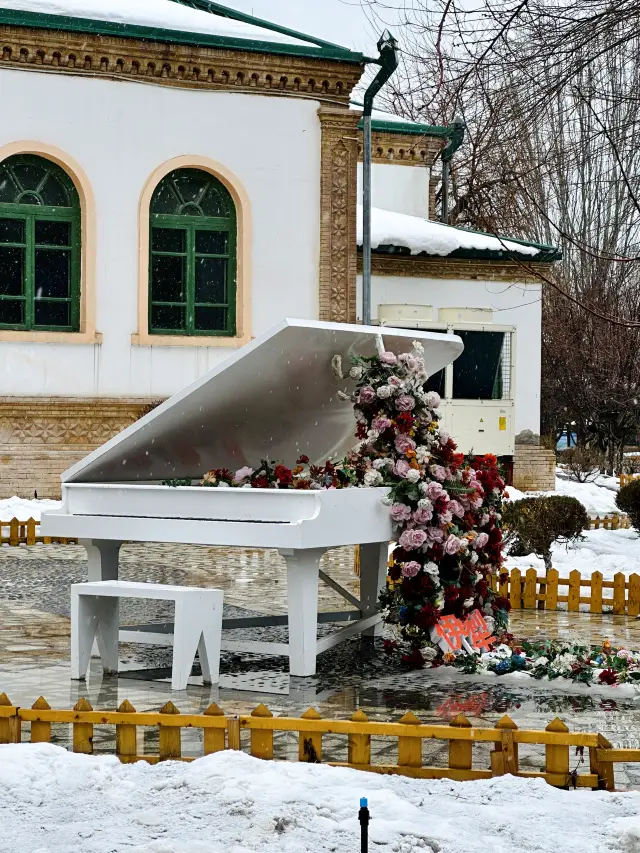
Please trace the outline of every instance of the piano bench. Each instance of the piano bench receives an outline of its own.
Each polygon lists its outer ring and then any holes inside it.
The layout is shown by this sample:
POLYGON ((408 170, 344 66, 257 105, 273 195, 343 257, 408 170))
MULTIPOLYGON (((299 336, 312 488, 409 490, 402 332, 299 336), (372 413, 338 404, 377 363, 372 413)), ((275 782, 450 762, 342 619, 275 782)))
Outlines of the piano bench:
POLYGON ((223 594, 221 590, 214 589, 119 581, 75 583, 71 587, 71 678, 82 681, 86 676, 94 640, 96 638, 105 673, 118 673, 119 598, 157 599, 175 602, 172 671, 172 690, 185 690, 197 650, 205 683, 218 684, 221 645, 223 594))

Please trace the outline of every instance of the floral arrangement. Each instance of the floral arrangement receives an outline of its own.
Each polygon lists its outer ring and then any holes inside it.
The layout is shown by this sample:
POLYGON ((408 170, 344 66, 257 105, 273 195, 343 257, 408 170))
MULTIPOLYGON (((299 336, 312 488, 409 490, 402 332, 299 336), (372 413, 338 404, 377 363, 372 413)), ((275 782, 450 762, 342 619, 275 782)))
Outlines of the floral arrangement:
POLYGON ((456 657, 452 664, 464 673, 490 672, 501 675, 513 672, 523 672, 537 679, 547 678, 551 680, 565 678, 577 683, 611 685, 630 683, 640 684, 640 653, 614 647, 607 639, 601 647, 592 648, 577 644, 551 640, 515 643, 512 637, 508 636, 490 652, 480 655, 464 655, 456 657))
MULTIPOLYGON (((332 367, 337 378, 355 381, 353 393, 338 392, 340 397, 354 406, 357 445, 343 460, 311 466, 307 456, 301 456, 293 468, 264 459, 257 468, 244 467, 234 473, 224 468, 207 472, 201 486, 252 488, 325 489, 351 487, 386 487, 396 543, 389 568, 389 584, 381 596, 382 616, 396 638, 386 642, 389 650, 401 648, 405 664, 420 666, 438 655, 431 642, 431 630, 445 613, 464 618, 473 610, 481 609, 491 630, 507 628, 509 602, 493 594, 490 578, 499 572, 502 562, 501 508, 505 485, 493 455, 467 460, 457 449, 453 439, 440 425, 439 394, 425 389, 428 378, 420 342, 414 342, 412 352, 398 355, 385 351, 380 337, 376 356, 354 357, 345 375, 340 355, 333 358, 332 367)), ((172 486, 184 481, 165 481, 172 486)))

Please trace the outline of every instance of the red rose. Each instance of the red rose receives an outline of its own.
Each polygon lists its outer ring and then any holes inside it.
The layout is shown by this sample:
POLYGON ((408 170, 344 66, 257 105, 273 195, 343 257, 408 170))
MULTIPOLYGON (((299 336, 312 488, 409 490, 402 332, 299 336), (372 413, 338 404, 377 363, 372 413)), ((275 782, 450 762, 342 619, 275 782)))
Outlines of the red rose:
POLYGON ((297 460, 296 464, 301 465, 310 463, 309 462, 309 458, 308 456, 303 454, 302 456, 301 454, 297 460))
POLYGON ((293 479, 292 471, 284 465, 279 464, 275 466, 274 473, 277 480, 279 484, 284 485, 289 485, 292 483, 293 479))
POLYGON ((602 671, 599 676, 599 680, 604 684, 613 685, 617 683, 617 673, 612 669, 609 668, 602 671))

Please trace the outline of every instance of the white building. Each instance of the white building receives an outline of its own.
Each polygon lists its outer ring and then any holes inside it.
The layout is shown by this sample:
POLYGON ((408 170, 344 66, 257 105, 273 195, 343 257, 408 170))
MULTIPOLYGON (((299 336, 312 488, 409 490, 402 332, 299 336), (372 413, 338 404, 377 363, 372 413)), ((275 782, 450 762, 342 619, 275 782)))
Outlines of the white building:
MULTIPOLYGON (((183 0, 0 0, 0 277, 0 497, 11 493, 55 495, 59 472, 139 416, 145 406, 178 390, 284 316, 355 321, 357 293, 356 209, 359 113, 348 106, 366 60, 361 54, 216 6, 215 13, 193 8, 183 0)), ((539 429, 540 339, 539 285, 501 249, 438 252, 417 254, 414 232, 403 234, 403 222, 429 229, 445 227, 425 222, 435 188, 429 169, 446 136, 446 129, 413 127, 376 116, 375 130, 374 229, 378 237, 393 224, 394 241, 376 239, 373 289, 380 320, 398 321, 393 305, 411 303, 410 320, 440 328, 456 316, 437 313, 446 307, 492 309, 481 321, 517 327, 516 412, 514 429, 539 429)), ((524 260, 548 263, 547 250, 522 246, 524 260)))

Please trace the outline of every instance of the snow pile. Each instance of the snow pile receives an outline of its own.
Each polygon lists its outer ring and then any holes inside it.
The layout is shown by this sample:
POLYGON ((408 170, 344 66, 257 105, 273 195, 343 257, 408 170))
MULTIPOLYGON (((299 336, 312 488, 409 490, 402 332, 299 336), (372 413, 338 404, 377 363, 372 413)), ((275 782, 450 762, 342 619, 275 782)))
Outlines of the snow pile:
POLYGON ((0 746, 0 810, 2 814, 3 849, 45 853, 80 850, 84 853, 245 853, 252 851, 287 853, 316 853, 359 850, 358 798, 368 796, 371 813, 370 848, 383 853, 423 850, 444 853, 557 853, 597 853, 635 849, 640 831, 640 793, 558 791, 542 781, 503 777, 485 781, 458 783, 445 780, 413 780, 316 765, 263 762, 237 752, 222 752, 187 765, 178 763, 121 765, 115 758, 74 755, 49 744, 0 746))
POLYGON ((171 0, 0 0, 0 8, 36 13, 84 18, 128 25, 135 25, 243 39, 250 39, 310 47, 310 42, 264 28, 179 5, 171 0))
POLYGON ((40 520, 42 512, 49 510, 54 510, 59 508, 63 505, 61 501, 42 499, 35 499, 29 500, 15 496, 5 499, 0 499, 0 521, 11 521, 14 517, 21 521, 28 521, 31 517, 36 521, 40 520))
POLYGON ((531 492, 523 493, 511 486, 507 487, 508 498, 513 501, 528 497, 556 495, 575 497, 582 503, 588 514, 592 516, 619 513, 615 500, 618 489, 618 478, 601 475, 595 481, 587 483, 579 483, 571 479, 560 469, 556 469, 556 489, 551 492, 531 492))
MULTIPOLYGON (((419 217, 372 208, 371 216, 372 248, 376 249, 383 244, 408 248, 413 256, 424 252, 429 255, 446 256, 459 249, 502 251, 516 252, 520 254, 534 256, 538 254, 540 250, 534 247, 476 232, 468 231, 419 217)), ((358 205, 357 241, 360 246, 363 240, 362 206, 358 205)))

